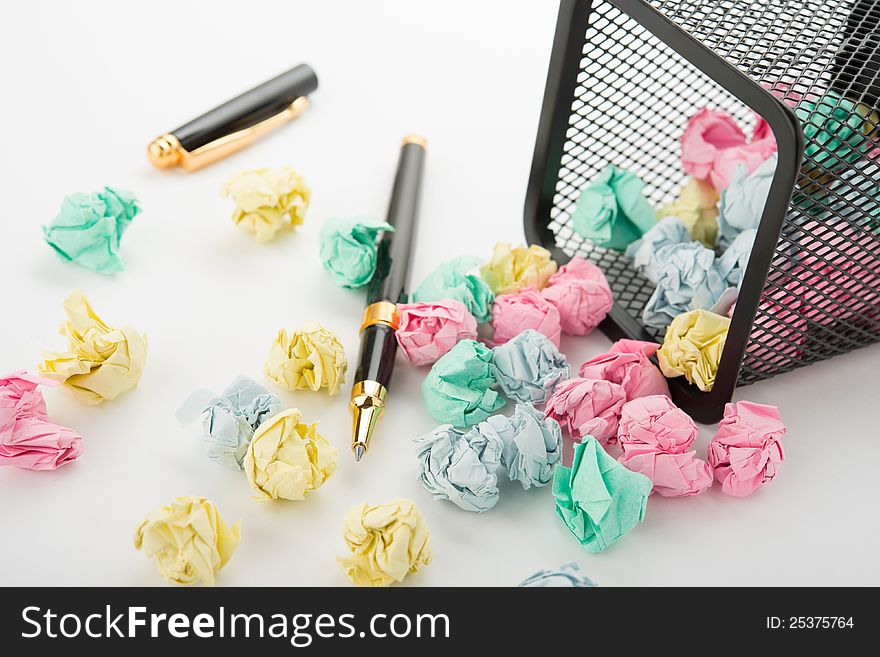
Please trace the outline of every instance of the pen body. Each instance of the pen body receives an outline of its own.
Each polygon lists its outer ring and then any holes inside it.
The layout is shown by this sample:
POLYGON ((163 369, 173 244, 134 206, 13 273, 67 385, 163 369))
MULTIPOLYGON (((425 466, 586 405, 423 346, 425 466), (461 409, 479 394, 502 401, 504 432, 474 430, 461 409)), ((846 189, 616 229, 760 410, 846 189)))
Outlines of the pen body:
POLYGON ((355 382, 374 381, 387 389, 390 383, 397 346, 394 328, 386 324, 377 323, 366 327, 361 331, 361 343, 358 364, 355 374, 355 382))
POLYGON ((190 152, 225 136, 257 124, 278 114, 293 103, 298 98, 312 93, 318 86, 317 76, 312 68, 305 64, 301 64, 230 100, 176 129, 171 132, 178 140, 183 148, 190 152))
POLYGON ((378 249, 377 267, 368 289, 368 302, 360 332, 360 350, 350 404, 353 419, 352 450, 356 461, 360 461, 369 448, 372 435, 384 411, 397 348, 395 332, 399 322, 396 304, 405 301, 409 266, 414 240, 425 151, 425 140, 416 136, 407 136, 402 144, 387 220, 396 230, 383 233, 378 249))
MULTIPOLYGON (((384 233, 378 247, 377 268, 368 288, 368 305, 386 303, 395 304, 406 301, 410 262, 414 244, 425 152, 423 143, 405 142, 402 146, 390 202, 387 220, 396 230, 384 233)), ((361 331, 361 343, 355 382, 375 381, 387 389, 390 382, 397 346, 395 335, 395 322, 390 316, 373 323, 366 322, 361 331)))

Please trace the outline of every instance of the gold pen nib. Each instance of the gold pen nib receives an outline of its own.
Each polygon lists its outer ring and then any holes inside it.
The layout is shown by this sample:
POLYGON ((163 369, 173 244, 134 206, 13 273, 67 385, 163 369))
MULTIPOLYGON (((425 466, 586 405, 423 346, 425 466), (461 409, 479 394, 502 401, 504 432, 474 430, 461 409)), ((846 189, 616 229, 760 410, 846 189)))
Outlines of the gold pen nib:
POLYGON ((351 447, 355 457, 356 461, 360 461, 369 448, 371 438, 377 424, 384 411, 385 399, 387 392, 384 386, 375 381, 366 380, 355 384, 352 390, 350 406, 353 418, 353 430, 351 447))

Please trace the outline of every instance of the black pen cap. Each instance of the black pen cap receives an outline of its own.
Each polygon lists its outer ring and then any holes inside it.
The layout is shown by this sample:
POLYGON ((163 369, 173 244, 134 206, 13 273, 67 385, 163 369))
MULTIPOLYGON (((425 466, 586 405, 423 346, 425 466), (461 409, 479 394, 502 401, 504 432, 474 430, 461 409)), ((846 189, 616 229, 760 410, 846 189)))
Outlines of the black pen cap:
POLYGON ((308 64, 301 64, 229 100, 153 141, 148 148, 149 159, 158 167, 165 168, 179 164, 189 169, 196 169, 239 149, 269 130, 301 113, 307 105, 306 97, 318 88, 318 79, 314 70, 308 64))

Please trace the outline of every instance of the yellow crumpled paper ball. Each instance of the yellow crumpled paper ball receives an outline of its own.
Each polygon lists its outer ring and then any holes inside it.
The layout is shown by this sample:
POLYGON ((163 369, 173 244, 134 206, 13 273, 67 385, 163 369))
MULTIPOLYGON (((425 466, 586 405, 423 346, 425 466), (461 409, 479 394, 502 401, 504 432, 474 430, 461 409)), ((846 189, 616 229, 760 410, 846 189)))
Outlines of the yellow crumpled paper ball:
POLYGON ((169 581, 180 584, 191 584, 201 581, 208 585, 214 585, 216 573, 229 561, 240 541, 240 521, 231 527, 224 522, 214 504, 203 497, 181 497, 149 515, 136 529, 134 543, 135 548, 139 550, 143 548, 148 557, 154 557, 159 573, 169 581))
POLYGON ((725 344, 730 324, 729 318, 704 310, 693 310, 679 315, 668 325, 663 344, 657 353, 661 371, 667 377, 671 378, 683 375, 691 383, 696 385, 702 391, 707 392, 712 389, 725 344))
POLYGON ((279 385, 288 390, 307 389, 317 391, 323 387, 327 388, 330 395, 335 395, 344 383, 348 364, 342 344, 332 332, 320 325, 315 324, 293 331, 289 336, 284 328, 279 331, 270 349, 264 368, 266 375, 279 385))
POLYGON ((657 218, 661 219, 668 216, 675 216, 679 218, 687 229, 692 239, 701 242, 709 248, 714 248, 716 243, 718 231, 718 224, 717 219, 719 212, 717 205, 719 200, 718 192, 708 183, 691 177, 681 189, 679 197, 676 201, 663 206, 657 211, 657 218))
POLYGON ((231 197, 237 206, 232 218, 234 223, 252 232, 258 241, 271 241, 282 228, 302 224, 310 201, 310 190, 306 185, 303 178, 292 167, 286 167, 264 168, 244 171, 227 181, 221 190, 224 197, 231 197))
POLYGON ((551 257, 550 251, 537 245, 511 247, 510 243, 500 242, 495 245, 491 259, 480 267, 480 275, 496 295, 514 293, 529 286, 540 291, 545 287, 549 279, 557 270, 557 264, 551 257))
POLYGON ((349 510, 345 517, 344 538, 352 554, 345 557, 337 557, 338 562, 355 585, 379 587, 402 581, 407 574, 418 572, 422 566, 429 564, 432 558, 430 535, 426 522, 421 512, 412 500, 397 498, 386 504, 375 506, 364 503, 349 510))
POLYGON ((320 487, 336 471, 338 451, 322 436, 316 432, 316 423, 306 424, 302 422, 302 413, 297 409, 288 409, 277 414, 264 421, 255 432, 244 458, 243 467, 250 484, 257 492, 262 501, 278 499, 303 500, 306 494, 320 487))
POLYGON ((137 385, 142 375, 147 354, 147 341, 145 336, 130 327, 110 327, 96 315, 84 293, 75 289, 63 303, 67 318, 58 331, 67 337, 68 350, 63 352, 45 352, 43 361, 38 365, 38 372, 63 383, 65 389, 79 401, 93 405, 112 399, 137 385))

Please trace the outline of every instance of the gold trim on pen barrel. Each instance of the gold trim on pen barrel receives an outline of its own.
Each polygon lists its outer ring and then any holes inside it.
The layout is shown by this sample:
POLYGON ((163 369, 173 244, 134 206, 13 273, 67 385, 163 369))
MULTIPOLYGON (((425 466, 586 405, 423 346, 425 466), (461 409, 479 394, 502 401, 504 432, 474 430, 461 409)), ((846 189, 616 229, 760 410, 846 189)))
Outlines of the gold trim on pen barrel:
POLYGON ((159 137, 148 146, 147 153, 148 158, 153 165, 161 169, 169 168, 179 164, 185 170, 194 171, 225 157, 247 146, 271 130, 301 114, 308 106, 308 98, 302 95, 282 111, 256 124, 224 136, 190 152, 185 149, 174 134, 168 133, 159 137))
POLYGON ((369 448, 372 435, 379 420, 384 412, 387 389, 378 382, 369 380, 356 383, 353 387, 351 395, 350 408, 353 418, 353 429, 351 447, 358 462, 369 448))

